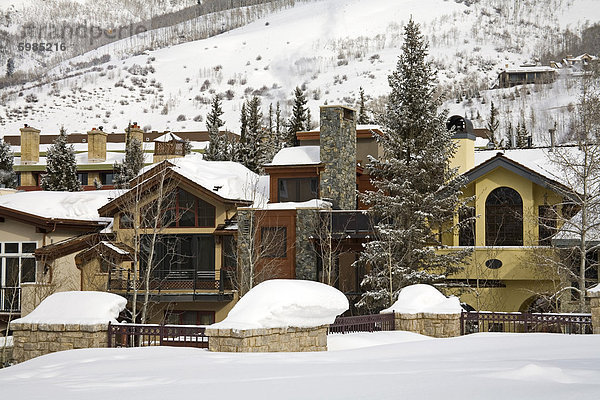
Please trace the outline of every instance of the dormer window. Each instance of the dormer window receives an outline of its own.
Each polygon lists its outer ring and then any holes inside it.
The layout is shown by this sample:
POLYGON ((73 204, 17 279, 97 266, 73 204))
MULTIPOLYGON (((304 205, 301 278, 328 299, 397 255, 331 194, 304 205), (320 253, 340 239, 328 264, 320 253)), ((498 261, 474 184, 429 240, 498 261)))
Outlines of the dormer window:
POLYGON ((173 204, 168 211, 168 215, 172 216, 171 227, 215 227, 215 207, 211 204, 197 197, 178 187, 173 204))
POLYGON ((309 178, 282 178, 278 179, 278 202, 302 202, 318 198, 319 192, 318 177, 311 177, 309 178))

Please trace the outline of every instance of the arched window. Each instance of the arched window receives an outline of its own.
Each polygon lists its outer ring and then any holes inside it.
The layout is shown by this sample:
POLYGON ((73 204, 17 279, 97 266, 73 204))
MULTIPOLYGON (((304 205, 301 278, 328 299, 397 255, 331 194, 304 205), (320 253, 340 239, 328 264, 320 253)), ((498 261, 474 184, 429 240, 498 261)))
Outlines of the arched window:
POLYGON ((519 246, 523 245, 523 204, 522 199, 518 192, 513 189, 506 187, 501 187, 492 191, 487 197, 485 206, 486 246, 519 246))

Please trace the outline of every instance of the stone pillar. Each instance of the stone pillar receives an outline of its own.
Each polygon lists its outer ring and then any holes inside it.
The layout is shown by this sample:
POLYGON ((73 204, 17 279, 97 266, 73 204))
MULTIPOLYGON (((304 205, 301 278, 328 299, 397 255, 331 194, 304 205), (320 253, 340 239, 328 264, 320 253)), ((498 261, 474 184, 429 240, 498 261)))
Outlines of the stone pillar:
POLYGON ((207 327, 205 335, 209 337, 209 351, 218 352, 300 352, 327 351, 327 335, 328 325, 307 328, 300 328, 296 327, 240 330, 234 329, 222 329, 207 327))
POLYGON ((600 334, 600 291, 596 291, 592 292, 588 291, 588 295, 590 298, 592 318, 593 334, 600 334))
POLYGON ((296 258, 295 262, 296 274, 297 279, 318 281, 317 270, 317 256, 311 240, 311 236, 315 236, 315 229, 318 229, 318 209, 296 209, 296 258))
POLYGON ((144 140, 144 133, 142 129, 134 122, 130 127, 130 139, 134 139, 138 140, 143 146, 144 140))
POLYGON ((443 338, 460 336, 460 313, 454 314, 443 314, 421 313, 411 314, 399 313, 395 313, 395 330, 408 331, 438 338, 443 338))
POLYGON ((88 150, 88 162, 102 162, 106 161, 107 134, 100 129, 92 128, 92 130, 87 132, 88 150))
POLYGON ((321 162, 325 165, 320 177, 320 198, 332 200, 334 209, 356 209, 356 113, 353 109, 341 106, 320 106, 320 154, 321 162))
POLYGON ((40 130, 25 125, 23 128, 20 128, 21 138, 21 165, 33 164, 37 164, 39 160, 40 130))

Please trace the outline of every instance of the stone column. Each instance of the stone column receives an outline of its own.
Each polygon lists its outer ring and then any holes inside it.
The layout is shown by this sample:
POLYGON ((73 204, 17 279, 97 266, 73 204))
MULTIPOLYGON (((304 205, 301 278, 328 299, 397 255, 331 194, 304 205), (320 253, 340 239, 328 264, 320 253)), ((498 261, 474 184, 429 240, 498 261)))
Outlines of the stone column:
POLYGON ((100 129, 92 128, 92 130, 87 132, 88 150, 88 162, 101 162, 106 161, 107 134, 100 129))
POLYGON ((356 115, 355 110, 341 106, 320 106, 320 158, 324 166, 320 179, 320 198, 331 200, 335 209, 342 209, 351 210, 356 209, 356 115))
POLYGON ((40 130, 34 128, 26 125, 22 128, 20 128, 21 138, 21 165, 33 164, 37 164, 39 160, 40 130))
POLYGON ((600 334, 600 291, 596 291, 592 292, 588 291, 588 295, 590 298, 592 318, 593 334, 600 334))
POLYGON ((142 129, 134 122, 130 127, 130 138, 138 140, 143 146, 144 140, 144 133, 142 129))
POLYGON ((306 280, 318 280, 317 271, 317 256, 313 244, 311 240, 311 236, 315 236, 315 231, 318 225, 318 209, 299 209, 296 210, 296 258, 295 262, 296 268, 296 278, 306 280))

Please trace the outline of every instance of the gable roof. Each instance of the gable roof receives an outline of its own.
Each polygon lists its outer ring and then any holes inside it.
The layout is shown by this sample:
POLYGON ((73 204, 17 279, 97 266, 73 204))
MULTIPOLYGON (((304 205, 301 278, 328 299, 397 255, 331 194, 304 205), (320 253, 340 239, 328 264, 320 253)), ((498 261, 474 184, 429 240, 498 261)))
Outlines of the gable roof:
MULTIPOLYGON (((560 191, 567 194, 573 191, 553 177, 559 176, 552 172, 556 167, 548 163, 536 163, 534 157, 529 157, 528 166, 516 161, 513 153, 513 158, 508 152, 498 152, 493 156, 489 158, 481 157, 475 160, 476 166, 463 174, 467 179, 469 183, 494 170, 500 166, 539 185, 546 188, 556 191, 560 191)), ((489 156, 491 152, 480 152, 489 156)), ((540 150, 538 149, 526 149, 529 150, 540 150)))
POLYGON ((130 184, 133 187, 123 194, 105 205, 98 210, 101 216, 111 216, 118 212, 119 205, 140 191, 149 190, 157 184, 160 174, 165 171, 165 178, 175 181, 185 182, 195 188, 204 195, 222 203, 237 205, 248 205, 258 201, 266 203, 268 196, 268 188, 265 184, 265 180, 239 163, 227 161, 204 161, 200 155, 189 155, 183 158, 173 159, 146 167, 139 174, 130 184))
POLYGON ((101 217, 98 213, 98 208, 105 204, 116 195, 115 191, 58 192, 48 191, 35 191, 31 192, 21 192, 0 196, 0 216, 6 217, 43 228, 55 228, 59 226, 66 229, 81 230, 96 229, 106 226, 111 222, 111 218, 101 217))

